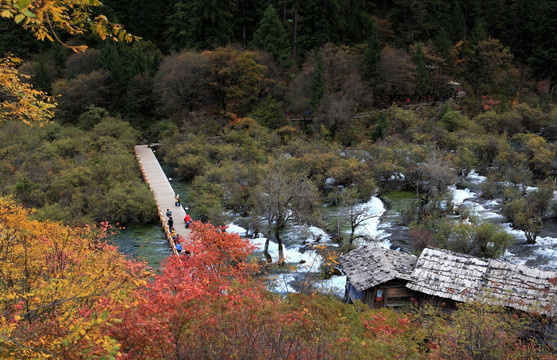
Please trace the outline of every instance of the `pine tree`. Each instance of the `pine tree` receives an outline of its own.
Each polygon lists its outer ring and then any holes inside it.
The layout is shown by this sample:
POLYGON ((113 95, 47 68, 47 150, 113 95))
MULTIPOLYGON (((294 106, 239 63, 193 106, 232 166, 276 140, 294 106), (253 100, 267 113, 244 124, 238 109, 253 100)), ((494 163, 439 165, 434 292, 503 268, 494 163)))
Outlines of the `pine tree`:
POLYGON ((236 8, 236 4, 231 0, 208 1, 202 0, 192 0, 188 1, 180 1, 175 4, 175 9, 174 13, 167 17, 168 28, 167 33, 170 47, 177 50, 189 47, 196 49, 208 49, 228 44, 231 41, 233 33, 233 14, 236 8))
POLYGON ((383 46, 379 37, 378 25, 374 22, 372 26, 372 30, 370 35, 366 43, 367 47, 364 56, 364 60, 362 76, 364 80, 368 81, 374 78, 376 72, 376 68, 377 64, 381 58, 381 54, 383 49, 383 46))
POLYGON ((269 52, 274 56, 275 61, 280 62, 285 61, 289 54, 289 48, 288 41, 277 12, 273 6, 269 5, 265 12, 257 30, 254 36, 254 43, 256 46, 269 52))
POLYGON ((416 94, 421 97, 426 97, 431 93, 431 89, 429 73, 428 68, 427 70, 426 65, 421 44, 418 44, 415 52, 412 57, 412 62, 416 65, 416 69, 418 84, 418 86, 416 90, 416 94))
POLYGON ((33 84, 38 90, 42 90, 50 94, 52 93, 52 72, 47 63, 46 55, 42 54, 37 57, 37 61, 34 67, 34 71, 33 84))
POLYGON ((476 20, 474 27, 472 29, 470 36, 470 42, 474 44, 476 44, 480 42, 488 39, 488 33, 487 26, 485 20, 484 20, 480 18, 476 20))
POLYGON ((315 71, 312 78, 311 87, 312 93, 310 103, 311 108, 312 112, 316 109, 324 95, 325 85, 324 65, 322 52, 319 52, 316 58, 315 71))

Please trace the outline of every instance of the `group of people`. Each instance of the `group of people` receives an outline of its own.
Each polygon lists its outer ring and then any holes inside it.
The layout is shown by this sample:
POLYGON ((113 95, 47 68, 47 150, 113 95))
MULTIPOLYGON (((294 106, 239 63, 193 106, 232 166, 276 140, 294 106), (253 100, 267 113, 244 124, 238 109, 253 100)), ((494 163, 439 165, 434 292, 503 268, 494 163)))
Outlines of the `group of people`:
MULTIPOLYGON (((174 241, 176 245, 176 249, 179 254, 183 254, 187 255, 191 254, 187 250, 183 249, 183 247, 180 243, 182 239, 181 235, 177 235, 174 226, 174 221, 172 215, 172 211, 169 209, 166 210, 167 223, 171 236, 174 241)), ((190 215, 186 213, 184 219, 185 227, 188 229, 192 222, 190 215)), ((178 194, 175 194, 174 203, 177 207, 181 206, 180 202, 180 198, 178 194)))

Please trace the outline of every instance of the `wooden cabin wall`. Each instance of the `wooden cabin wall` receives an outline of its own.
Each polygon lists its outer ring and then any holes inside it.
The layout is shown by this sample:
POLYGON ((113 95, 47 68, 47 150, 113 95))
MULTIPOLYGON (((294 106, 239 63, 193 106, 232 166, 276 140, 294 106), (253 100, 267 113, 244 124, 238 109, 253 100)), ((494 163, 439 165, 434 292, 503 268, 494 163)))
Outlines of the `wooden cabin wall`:
POLYGON ((439 297, 418 292, 415 292, 417 296, 416 299, 418 302, 419 306, 423 306, 429 304, 435 307, 440 308, 445 312, 451 312, 457 309, 457 302, 451 299, 443 298, 439 297))
POLYGON ((366 304, 371 308, 394 307, 405 306, 411 304, 411 298, 415 297, 415 292, 406 287, 407 280, 395 279, 390 281, 365 290, 362 302, 366 304), (376 293, 379 290, 383 291, 383 297, 382 301, 375 301, 376 293))

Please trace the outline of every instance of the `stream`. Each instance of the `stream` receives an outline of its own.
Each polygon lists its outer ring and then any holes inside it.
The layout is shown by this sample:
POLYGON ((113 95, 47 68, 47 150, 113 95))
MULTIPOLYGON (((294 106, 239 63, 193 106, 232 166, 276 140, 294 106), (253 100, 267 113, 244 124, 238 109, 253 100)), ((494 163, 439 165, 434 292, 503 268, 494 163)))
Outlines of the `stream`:
MULTIPOLYGON (((273 268, 267 278, 268 287, 273 291, 283 294, 310 290, 316 290, 340 297, 344 295, 345 276, 335 275, 328 279, 321 279, 324 249, 339 248, 330 234, 321 228, 292 225, 283 235, 285 250, 286 264, 285 268, 273 268), (317 249, 319 244, 323 249, 317 249)), ((485 179, 472 172, 462 186, 448 188, 452 192, 454 205, 468 208, 471 214, 484 221, 489 221, 497 224, 515 237, 515 241, 507 250, 501 260, 551 271, 557 271, 557 221, 546 222, 536 244, 527 244, 523 233, 512 228, 501 214, 501 200, 487 200, 480 197, 480 185, 485 179)), ((408 228, 402 225, 401 213, 410 201, 415 201, 415 194, 399 191, 391 191, 381 196, 388 206, 379 198, 374 196, 367 203, 361 204, 371 216, 358 230, 359 234, 365 235, 382 246, 408 252, 413 249, 408 236, 408 228)), ((159 223, 150 225, 129 227, 111 239, 122 252, 140 260, 144 260, 156 270, 160 272, 161 262, 172 253, 159 223)), ((257 247, 255 258, 262 258, 262 250, 266 240, 262 234, 254 234, 247 228, 245 219, 238 219, 228 225, 228 231, 238 233, 257 247)), ((337 209, 324 207, 322 211, 328 229, 335 228, 346 234, 348 230, 335 224, 338 223, 337 209)), ((173 187, 184 200, 188 189, 187 185, 174 181, 170 178, 173 187)), ((275 262, 278 257, 278 245, 271 240, 269 252, 275 262)))
POLYGON ((138 260, 147 261, 148 265, 157 271, 160 271, 162 261, 172 254, 170 247, 162 227, 159 223, 151 224, 139 226, 128 226, 110 239, 111 243, 117 246, 122 253, 129 255, 138 260))

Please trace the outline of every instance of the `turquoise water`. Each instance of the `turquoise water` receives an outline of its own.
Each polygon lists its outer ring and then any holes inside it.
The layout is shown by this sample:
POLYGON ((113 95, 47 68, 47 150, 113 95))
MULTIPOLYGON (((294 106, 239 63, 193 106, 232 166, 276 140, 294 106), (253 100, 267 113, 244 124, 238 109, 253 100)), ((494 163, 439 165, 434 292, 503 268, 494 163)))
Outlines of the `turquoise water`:
POLYGON ((130 226, 111 238, 110 241, 119 248, 121 252, 134 258, 140 260, 146 260, 149 266, 156 270, 160 270, 161 261, 165 259, 172 254, 171 249, 161 225, 159 223, 139 226, 130 226))
POLYGON ((406 210, 407 206, 412 203, 417 203, 417 198, 415 193, 407 191, 394 190, 384 193, 381 197, 388 202, 388 206, 386 203, 386 210, 382 217, 382 222, 387 222, 391 221, 395 223, 400 223, 403 215, 406 210))
MULTIPOLYGON (((118 234, 112 237, 109 241, 118 247, 121 252, 135 259, 147 261, 148 265, 154 269, 160 271, 162 261, 169 257, 172 253, 161 224, 157 222, 152 224, 142 225, 129 225, 118 234)), ((187 185, 170 179, 171 185, 176 193, 180 195, 181 199, 186 199, 187 193, 187 185)), ((161 161, 161 165, 166 175, 171 179, 174 175, 173 171, 161 161)))

